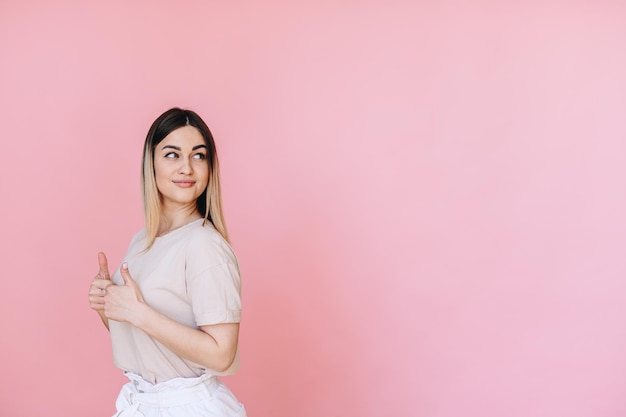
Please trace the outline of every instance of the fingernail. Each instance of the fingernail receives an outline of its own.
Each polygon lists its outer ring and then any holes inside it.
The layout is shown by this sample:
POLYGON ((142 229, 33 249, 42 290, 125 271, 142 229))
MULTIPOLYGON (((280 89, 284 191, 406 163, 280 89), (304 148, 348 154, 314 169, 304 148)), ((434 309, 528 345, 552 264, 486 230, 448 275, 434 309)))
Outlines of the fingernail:
POLYGON ((124 269, 128 269, 128 266, 126 262, 125 261, 122 265, 123 270, 124 269))

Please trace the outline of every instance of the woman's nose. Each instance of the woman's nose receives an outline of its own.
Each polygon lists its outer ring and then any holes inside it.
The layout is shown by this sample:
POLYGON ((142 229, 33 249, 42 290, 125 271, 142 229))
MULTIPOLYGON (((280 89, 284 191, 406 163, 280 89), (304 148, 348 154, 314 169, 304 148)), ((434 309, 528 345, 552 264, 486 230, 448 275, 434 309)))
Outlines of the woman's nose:
POLYGON ((179 172, 185 174, 189 174, 193 173, 193 170, 190 158, 181 158, 181 165, 179 169, 179 172))

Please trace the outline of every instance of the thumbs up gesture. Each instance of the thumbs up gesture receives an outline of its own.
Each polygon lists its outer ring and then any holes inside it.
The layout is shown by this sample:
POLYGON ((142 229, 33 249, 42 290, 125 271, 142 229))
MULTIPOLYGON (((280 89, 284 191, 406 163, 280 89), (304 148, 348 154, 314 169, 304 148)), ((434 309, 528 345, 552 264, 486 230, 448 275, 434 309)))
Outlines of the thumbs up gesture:
POLYGON ((112 284, 110 277, 108 266, 108 262, 105 254, 101 252, 98 255, 98 260, 100 269, 98 273, 92 281, 89 290, 89 298, 90 306, 94 311, 103 312, 105 303, 104 298, 108 287, 112 284))
POLYGON ((145 307, 145 302, 137 285, 131 276, 126 263, 123 263, 120 269, 121 275, 124 281, 124 285, 110 285, 105 288, 104 303, 104 315, 109 319, 122 322, 128 322, 134 325, 139 318, 142 307, 145 307))

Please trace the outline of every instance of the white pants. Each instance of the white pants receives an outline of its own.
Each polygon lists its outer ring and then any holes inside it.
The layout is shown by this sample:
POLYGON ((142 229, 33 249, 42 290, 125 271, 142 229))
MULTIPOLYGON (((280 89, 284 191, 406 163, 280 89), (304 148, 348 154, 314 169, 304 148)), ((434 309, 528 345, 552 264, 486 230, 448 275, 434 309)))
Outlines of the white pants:
POLYGON ((112 417, 198 417, 202 416, 221 417, 245 417, 246 413, 243 406, 230 391, 217 377, 205 375, 197 378, 176 378, 155 384, 143 380, 140 376, 127 372, 125 375, 132 381, 123 386, 117 399, 116 404, 117 413, 112 417))

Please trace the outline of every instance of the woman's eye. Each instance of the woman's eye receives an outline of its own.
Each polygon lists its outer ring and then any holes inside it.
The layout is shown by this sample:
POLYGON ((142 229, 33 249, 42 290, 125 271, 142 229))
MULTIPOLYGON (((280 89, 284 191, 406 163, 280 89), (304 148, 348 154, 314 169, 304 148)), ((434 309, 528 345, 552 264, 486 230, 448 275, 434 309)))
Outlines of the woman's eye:
POLYGON ((178 157, 178 155, 174 152, 170 152, 166 154, 165 153, 165 158, 173 159, 178 157))
POLYGON ((206 155, 201 153, 197 154, 196 153, 193 157, 193 158, 203 160, 206 158, 206 155))

